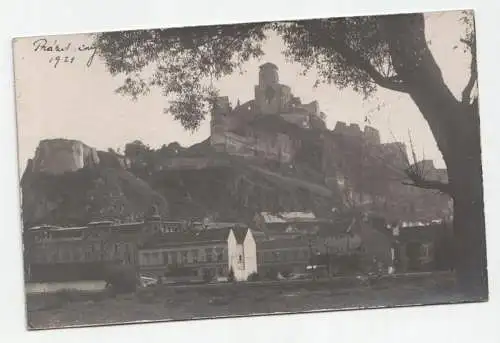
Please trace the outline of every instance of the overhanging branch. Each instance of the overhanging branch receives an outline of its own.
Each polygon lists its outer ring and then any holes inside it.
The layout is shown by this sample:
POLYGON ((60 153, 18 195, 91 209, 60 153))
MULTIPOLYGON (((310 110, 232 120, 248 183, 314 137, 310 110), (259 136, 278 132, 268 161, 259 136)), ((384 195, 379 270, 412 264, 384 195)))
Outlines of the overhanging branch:
POLYGON ((376 84, 384 88, 400 92, 407 92, 407 90, 404 83, 399 80, 395 77, 385 77, 368 61, 361 56, 356 51, 349 47, 343 42, 336 42, 338 49, 337 51, 350 63, 356 67, 366 72, 376 84))
POLYGON ((467 83, 462 92, 462 103, 466 105, 470 105, 471 99, 471 93, 474 86, 477 80, 477 66, 476 47, 476 43, 474 38, 471 39, 473 40, 469 41, 462 39, 460 40, 469 47, 472 57, 471 55, 470 73, 470 77, 467 83))
POLYGON ((402 182, 402 184, 419 188, 424 189, 438 190, 439 191, 446 194, 451 195, 451 189, 450 184, 435 180, 431 180, 421 179, 421 180, 409 182, 402 182))
POLYGON ((337 22, 336 33, 337 34, 336 39, 333 40, 336 47, 336 51, 350 64, 367 73, 376 84, 384 88, 400 92, 407 92, 407 90, 404 83, 396 77, 386 77, 368 60, 364 58, 361 54, 350 47, 346 42, 346 38, 347 28, 344 21, 342 20, 337 22))
POLYGON ((437 190, 448 195, 452 196, 452 189, 449 183, 444 182, 437 180, 427 179, 424 175, 424 169, 417 166, 419 165, 415 164, 404 171, 406 175, 410 181, 403 181, 402 184, 419 188, 424 189, 428 189, 437 190))

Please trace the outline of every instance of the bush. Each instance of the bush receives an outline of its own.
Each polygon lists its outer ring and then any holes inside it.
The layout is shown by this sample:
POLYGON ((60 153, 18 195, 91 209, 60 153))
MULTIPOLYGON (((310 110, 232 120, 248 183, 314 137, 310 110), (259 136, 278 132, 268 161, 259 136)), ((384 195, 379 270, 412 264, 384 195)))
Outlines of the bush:
POLYGON ((265 275, 265 278, 269 280, 277 280, 278 278, 278 271, 273 269, 270 269, 269 271, 268 269, 265 275))
POLYGON ((256 281, 260 281, 260 275, 256 272, 254 272, 248 276, 247 281, 251 281, 249 282, 256 281))
POLYGON ((235 277, 233 269, 231 268, 228 275, 228 280, 229 282, 233 282, 235 281, 235 277))
POLYGON ((118 267, 112 267, 107 269, 105 275, 105 280, 107 285, 111 286, 113 292, 122 294, 123 293, 131 293, 136 291, 138 281, 137 274, 134 268, 128 267, 116 266, 118 267))
POLYGON ((209 282, 213 280, 213 276, 210 271, 209 269, 205 269, 203 272, 203 281, 208 283, 209 282))

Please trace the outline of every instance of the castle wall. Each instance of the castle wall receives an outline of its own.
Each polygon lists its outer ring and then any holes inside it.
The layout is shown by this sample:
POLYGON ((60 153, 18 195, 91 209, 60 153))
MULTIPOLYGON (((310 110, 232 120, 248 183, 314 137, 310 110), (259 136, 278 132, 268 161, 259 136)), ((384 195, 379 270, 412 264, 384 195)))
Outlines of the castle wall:
POLYGON ((312 103, 300 105, 311 114, 319 116, 320 113, 319 104, 317 101, 314 101, 310 102, 312 103))
POLYGON ((304 128, 310 128, 311 126, 309 115, 310 114, 300 113, 287 113, 285 114, 281 114, 281 117, 285 120, 298 126, 304 128))
POLYGON ((292 98, 291 89, 287 86, 279 84, 271 84, 269 85, 261 85, 255 86, 255 103, 256 101, 255 111, 256 111, 262 114, 276 114, 285 110, 290 102, 292 98))
POLYGON ((374 128, 366 125, 363 134, 364 140, 369 143, 374 145, 378 145, 381 143, 379 131, 378 130, 374 128))

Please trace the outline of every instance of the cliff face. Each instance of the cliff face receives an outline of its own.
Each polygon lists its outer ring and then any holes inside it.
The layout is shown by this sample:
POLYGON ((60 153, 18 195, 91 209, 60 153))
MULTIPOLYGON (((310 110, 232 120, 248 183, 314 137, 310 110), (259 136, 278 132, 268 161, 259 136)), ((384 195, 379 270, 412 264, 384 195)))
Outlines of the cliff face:
POLYGON ((63 139, 45 140, 40 142, 35 154, 32 165, 32 172, 42 172, 50 174, 57 175, 67 172, 73 172, 88 166, 92 167, 99 164, 99 158, 96 149, 90 147, 79 141, 63 139))

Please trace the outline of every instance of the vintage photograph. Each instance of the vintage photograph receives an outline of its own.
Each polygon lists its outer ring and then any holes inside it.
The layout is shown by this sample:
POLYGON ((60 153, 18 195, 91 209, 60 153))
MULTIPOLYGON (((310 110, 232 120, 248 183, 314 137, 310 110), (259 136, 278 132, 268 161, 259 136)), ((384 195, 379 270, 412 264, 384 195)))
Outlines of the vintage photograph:
POLYGON ((13 43, 22 227, 18 228, 23 250, 27 324, 29 330, 153 321, 167 321, 370 308, 488 301, 488 292, 475 29, 473 11, 454 11, 154 29, 14 38, 13 43))

